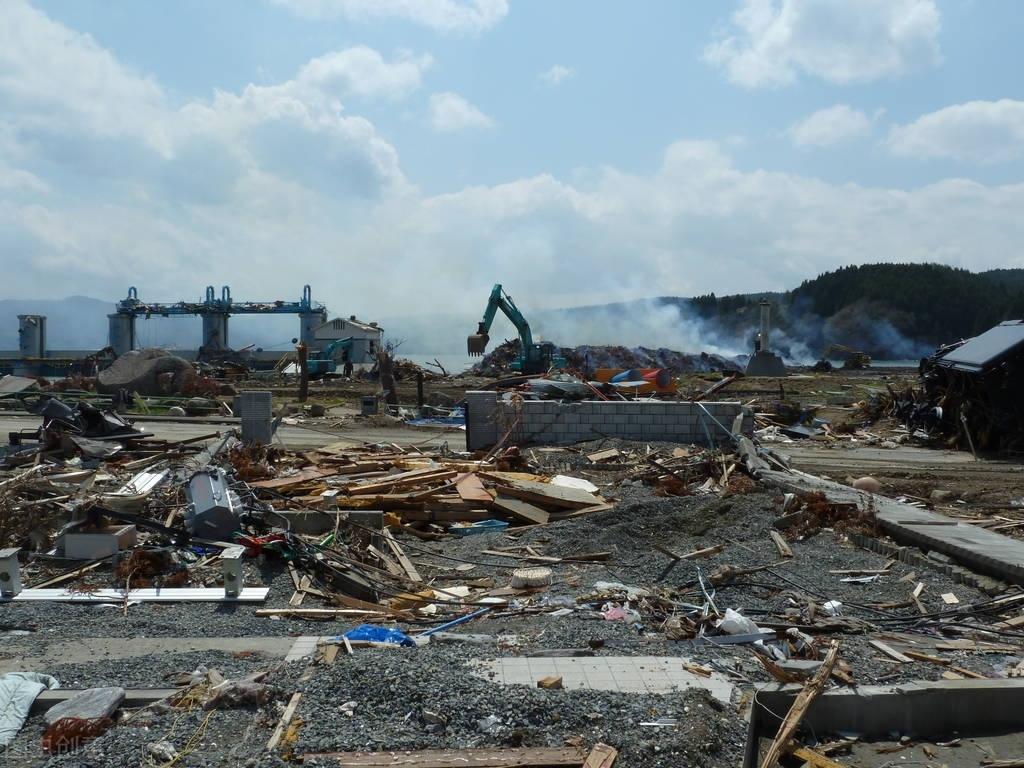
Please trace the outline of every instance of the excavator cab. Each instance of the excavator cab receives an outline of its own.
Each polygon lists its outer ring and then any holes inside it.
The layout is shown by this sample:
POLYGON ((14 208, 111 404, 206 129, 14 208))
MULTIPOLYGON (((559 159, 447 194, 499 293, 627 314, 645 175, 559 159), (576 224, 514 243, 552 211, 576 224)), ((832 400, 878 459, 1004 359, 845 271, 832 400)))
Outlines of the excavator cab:
POLYGON ((489 336, 484 327, 484 323, 479 323, 478 332, 467 337, 467 351, 470 356, 480 356, 484 355, 489 340, 489 336))

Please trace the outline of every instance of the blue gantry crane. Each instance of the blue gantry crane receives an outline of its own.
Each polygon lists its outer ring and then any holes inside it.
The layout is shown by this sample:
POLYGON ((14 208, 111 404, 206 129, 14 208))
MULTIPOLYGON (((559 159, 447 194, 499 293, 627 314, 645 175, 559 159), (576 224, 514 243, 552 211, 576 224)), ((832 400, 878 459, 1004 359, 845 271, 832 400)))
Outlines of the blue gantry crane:
POLYGON ((109 344, 118 356, 135 348, 135 321, 140 317, 201 316, 203 327, 201 351, 212 352, 229 350, 228 317, 239 314, 294 314, 300 317, 299 339, 312 349, 316 346, 315 329, 327 321, 327 308, 323 305, 312 301, 310 285, 305 285, 300 301, 287 301, 279 300, 259 302, 233 300, 229 286, 223 286, 219 298, 213 286, 207 286, 204 300, 197 302, 154 303, 140 301, 136 287, 129 288, 127 297, 118 302, 115 312, 109 315, 109 344))

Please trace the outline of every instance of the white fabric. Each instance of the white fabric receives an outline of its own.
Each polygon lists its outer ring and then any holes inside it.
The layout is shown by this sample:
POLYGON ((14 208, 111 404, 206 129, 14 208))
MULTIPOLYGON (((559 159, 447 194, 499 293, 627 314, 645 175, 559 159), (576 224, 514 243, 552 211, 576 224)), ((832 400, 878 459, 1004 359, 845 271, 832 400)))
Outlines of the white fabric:
POLYGON ((49 675, 31 672, 14 672, 0 675, 0 747, 6 747, 14 740, 28 716, 31 706, 41 691, 60 687, 57 679, 49 675))

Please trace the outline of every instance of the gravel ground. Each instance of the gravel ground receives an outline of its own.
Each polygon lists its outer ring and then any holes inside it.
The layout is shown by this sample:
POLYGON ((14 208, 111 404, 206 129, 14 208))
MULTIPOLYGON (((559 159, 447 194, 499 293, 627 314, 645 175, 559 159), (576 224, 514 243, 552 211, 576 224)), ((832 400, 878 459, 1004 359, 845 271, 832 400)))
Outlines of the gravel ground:
MULTIPOLYGON (((957 584, 937 570, 897 563, 877 581, 866 584, 845 583, 830 570, 881 569, 887 558, 853 546, 828 529, 791 544, 795 557, 782 560, 767 533, 779 512, 779 494, 765 491, 729 496, 658 497, 648 488, 620 482, 620 472, 586 471, 586 475, 617 503, 614 509, 540 527, 433 542, 401 537, 406 552, 435 587, 481 579, 502 588, 522 562, 482 554, 482 550, 528 545, 545 555, 563 557, 598 551, 612 553, 605 563, 556 563, 552 587, 455 630, 497 639, 485 645, 435 643, 416 649, 360 649, 300 681, 304 663, 283 665, 267 679, 275 689, 274 702, 256 710, 204 713, 153 712, 117 728, 74 755, 51 758, 48 766, 120 766, 149 764, 145 746, 169 733, 178 750, 187 751, 176 766, 281 765, 281 757, 262 750, 287 700, 295 690, 303 694, 298 714, 302 722, 295 753, 345 750, 587 745, 603 740, 621 749, 617 766, 736 766, 744 744, 745 722, 736 705, 720 705, 699 691, 657 696, 594 691, 549 691, 520 686, 501 686, 469 674, 469 660, 597 645, 596 655, 680 655, 732 672, 735 681, 764 682, 770 679, 749 646, 668 640, 656 618, 638 627, 600 617, 598 604, 578 605, 570 615, 521 614, 559 599, 564 605, 593 594, 595 581, 611 581, 646 588, 676 602, 703 604, 696 580, 726 566, 741 568, 769 567, 717 588, 712 597, 720 611, 733 607, 758 622, 803 609, 809 601, 841 600, 844 617, 870 622, 883 632, 906 628, 893 617, 920 618, 916 607, 876 612, 868 605, 905 601, 917 580, 926 584, 920 600, 928 612, 946 609, 940 594, 953 591, 963 606, 988 599, 978 590, 957 584), (681 561, 665 575, 670 559, 653 547, 657 544, 679 554, 722 544, 725 550, 701 560, 681 561), (676 717, 677 726, 658 729, 638 724, 661 717, 676 717), (490 728, 477 722, 493 715, 498 721, 490 728), (455 571, 466 562, 475 563, 471 570, 455 571)), ((257 618, 256 607, 286 607, 292 592, 291 579, 278 562, 251 564, 248 582, 272 587, 265 604, 141 604, 122 611, 79 605, 27 603, 4 606, 3 626, 35 626, 38 637, 230 637, 340 634, 354 623, 257 618)), ((59 663, 41 671, 55 674, 65 686, 122 684, 127 687, 164 686, 164 675, 206 665, 232 677, 280 663, 274 660, 215 651, 165 654, 82 664, 59 663)), ((865 634, 840 634, 841 655, 859 684, 940 678, 945 667, 927 663, 895 664, 871 647, 865 634)), ((41 765, 42 718, 32 717, 6 758, 13 765, 41 765)), ((957 665, 989 675, 1019 661, 1018 655, 942 654, 957 665)), ((581 474, 581 457, 573 452, 533 451, 547 469, 581 474)), ((31 648, 32 635, 17 638, 31 648)))
MULTIPOLYGON (((272 698, 265 706, 243 709, 203 711, 198 709, 190 711, 154 707, 120 725, 73 753, 49 756, 41 750, 41 741, 45 725, 42 714, 31 716, 13 744, 2 755, 4 767, 26 768, 44 765, 50 768, 131 768, 161 764, 148 754, 148 744, 163 740, 170 742, 182 755, 174 765, 189 768, 204 768, 255 765, 306 666, 303 662, 280 665, 267 680, 272 698)), ((267 666, 265 662, 250 669, 235 668, 241 673, 267 666)))
POLYGON ((299 689, 304 695, 298 711, 304 722, 296 752, 321 752, 351 750, 493 747, 559 747, 578 739, 588 747, 603 740, 621 750, 616 766, 736 766, 745 740, 745 725, 733 708, 714 701, 701 691, 667 695, 626 694, 600 691, 543 690, 521 686, 503 686, 470 674, 465 662, 477 654, 468 648, 430 645, 419 649, 377 650, 339 658, 333 666, 323 668, 299 689), (677 726, 664 728, 639 725, 661 717, 678 718, 677 726), (432 724, 425 712, 436 713, 445 723, 432 724), (356 702, 351 717, 341 709, 350 701, 356 702), (478 722, 493 717, 501 721, 491 726, 478 722))

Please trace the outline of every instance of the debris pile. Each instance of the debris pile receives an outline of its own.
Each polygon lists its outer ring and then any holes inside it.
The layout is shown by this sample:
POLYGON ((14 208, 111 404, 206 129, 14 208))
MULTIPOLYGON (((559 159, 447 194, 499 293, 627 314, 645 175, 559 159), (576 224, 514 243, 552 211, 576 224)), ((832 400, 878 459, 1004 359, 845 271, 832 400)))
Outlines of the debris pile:
MULTIPOLYGON (((742 371, 739 360, 708 353, 690 354, 662 348, 584 345, 573 348, 561 347, 559 353, 566 361, 570 369, 582 371, 593 371, 600 368, 635 369, 665 369, 674 374, 717 371, 742 371)), ((509 375, 513 361, 518 358, 520 344, 517 338, 498 345, 473 367, 473 372, 479 375, 496 376, 509 375)))

